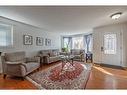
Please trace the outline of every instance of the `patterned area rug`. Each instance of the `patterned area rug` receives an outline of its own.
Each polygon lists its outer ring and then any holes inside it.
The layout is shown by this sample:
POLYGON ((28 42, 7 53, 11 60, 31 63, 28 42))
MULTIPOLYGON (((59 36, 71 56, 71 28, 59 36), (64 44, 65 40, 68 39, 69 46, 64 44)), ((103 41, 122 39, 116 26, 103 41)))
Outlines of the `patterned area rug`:
POLYGON ((83 63, 83 64, 80 62, 76 62, 76 60, 73 64, 73 65, 68 63, 64 64, 61 63, 51 67, 45 70, 44 70, 37 72, 34 73, 27 76, 26 78, 37 86, 38 88, 43 89, 85 89, 85 87, 89 77, 92 65, 91 64, 87 64, 83 63))

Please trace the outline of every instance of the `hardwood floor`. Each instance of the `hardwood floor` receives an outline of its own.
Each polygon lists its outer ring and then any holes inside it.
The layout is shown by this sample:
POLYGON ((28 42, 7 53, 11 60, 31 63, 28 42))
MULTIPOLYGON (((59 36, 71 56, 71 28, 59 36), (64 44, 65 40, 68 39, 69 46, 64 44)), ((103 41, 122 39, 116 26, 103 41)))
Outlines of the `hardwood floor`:
POLYGON ((127 72, 126 70, 116 69, 106 67, 98 66, 93 66, 93 67, 89 80, 87 84, 86 89, 127 89, 127 72))
POLYGON ((36 87, 32 84, 30 84, 32 83, 26 80, 22 81, 22 79, 14 77, 10 77, 9 75, 6 79, 3 79, 2 75, 0 75, 0 89, 36 89, 36 87))
MULTIPOLYGON (((25 79, 24 81, 20 78, 17 77, 7 76, 6 79, 3 79, 3 75, 0 75, 0 89, 10 89, 8 90, 13 89, 30 89, 35 90, 38 88, 36 87, 32 84, 32 83, 25 79)), ((53 64, 45 65, 40 68, 40 70, 44 69, 43 70, 50 67, 51 66, 55 65, 55 64, 59 64, 57 63, 53 63, 53 64)))
MULTIPOLYGON (((125 70, 118 69, 114 69, 106 67, 98 66, 94 65, 92 69, 90 77, 87 84, 86 89, 127 89, 127 71, 125 70)), ((4 80, 2 75, 0 75, 0 89, 37 89, 32 83, 26 80, 23 81, 19 78, 7 76, 6 80, 5 78, 4 80)), ((39 70, 44 69, 45 69, 53 65, 57 64, 59 63, 53 63, 55 64, 47 65, 44 66, 39 70)))

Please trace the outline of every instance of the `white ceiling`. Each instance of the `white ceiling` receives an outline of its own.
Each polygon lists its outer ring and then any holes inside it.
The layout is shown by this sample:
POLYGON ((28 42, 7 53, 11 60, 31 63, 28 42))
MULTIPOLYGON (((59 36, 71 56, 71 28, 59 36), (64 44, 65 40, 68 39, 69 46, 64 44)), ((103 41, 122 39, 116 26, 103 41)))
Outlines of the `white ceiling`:
POLYGON ((102 26, 104 25, 118 23, 127 21, 127 6, 75 6, 71 7, 67 6, 56 6, 58 7, 52 6, 53 7, 45 6, 8 6, 10 7, 5 6, 1 6, 0 9, 0 16, 2 16, 18 21, 28 24, 32 25, 49 30, 49 31, 58 33, 69 34, 77 34, 82 33, 91 32, 94 27, 102 26), (112 20, 110 17, 111 13, 112 14, 116 12, 123 12, 123 13, 120 19, 116 20, 112 20))

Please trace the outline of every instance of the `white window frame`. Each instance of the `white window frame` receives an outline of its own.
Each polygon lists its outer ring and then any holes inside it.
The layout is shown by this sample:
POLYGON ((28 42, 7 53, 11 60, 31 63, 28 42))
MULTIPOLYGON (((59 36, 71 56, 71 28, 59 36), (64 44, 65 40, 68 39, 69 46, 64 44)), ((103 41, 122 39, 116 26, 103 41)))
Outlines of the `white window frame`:
POLYGON ((4 45, 6 46, 2 45, 4 46, 0 45, 1 48, 6 47, 13 47, 13 25, 7 24, 0 22, 0 26, 1 25, 5 26, 3 25, 9 26, 11 30, 10 29, 11 34, 10 32, 11 41, 9 45, 4 45))

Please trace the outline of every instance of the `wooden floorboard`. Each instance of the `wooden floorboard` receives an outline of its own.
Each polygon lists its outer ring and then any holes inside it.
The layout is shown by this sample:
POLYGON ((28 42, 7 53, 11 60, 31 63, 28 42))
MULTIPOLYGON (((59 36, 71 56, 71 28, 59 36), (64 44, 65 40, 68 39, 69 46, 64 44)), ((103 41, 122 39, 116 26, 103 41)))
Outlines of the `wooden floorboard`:
POLYGON ((89 80, 87 84, 86 89, 127 89, 127 71, 125 70, 111 68, 99 66, 94 65, 96 66, 93 66, 90 76, 89 80))
POLYGON ((37 89, 32 83, 26 80, 22 81, 21 78, 11 77, 9 76, 8 75, 6 79, 3 79, 2 75, 0 75, 0 89, 8 89, 6 90, 10 89, 8 90, 13 89, 11 90, 16 89, 37 89))
MULTIPOLYGON (((111 68, 99 66, 94 65, 91 72, 90 77, 86 86, 86 89, 127 89, 127 71, 125 70, 111 68)), ((35 90, 37 89, 32 83, 25 79, 23 82, 21 79, 22 78, 13 77, 9 76, 8 75, 6 79, 3 79, 2 75, 0 75, 0 89, 34 89, 32 90, 36 89, 35 90)), ((59 63, 53 63, 55 64, 46 65, 42 66, 42 68, 40 70, 46 69, 53 65, 57 64, 59 63)))

